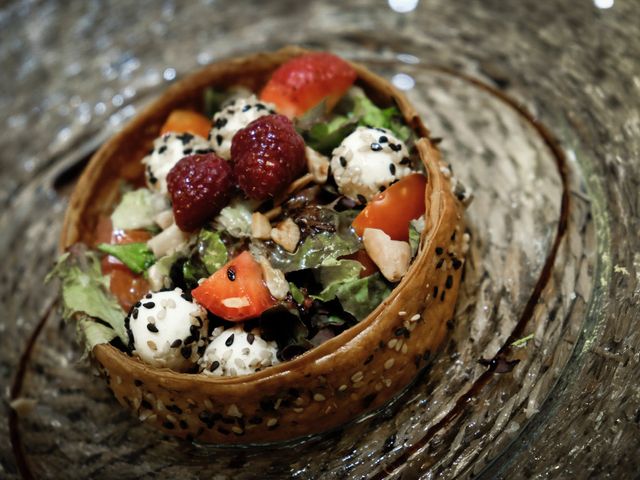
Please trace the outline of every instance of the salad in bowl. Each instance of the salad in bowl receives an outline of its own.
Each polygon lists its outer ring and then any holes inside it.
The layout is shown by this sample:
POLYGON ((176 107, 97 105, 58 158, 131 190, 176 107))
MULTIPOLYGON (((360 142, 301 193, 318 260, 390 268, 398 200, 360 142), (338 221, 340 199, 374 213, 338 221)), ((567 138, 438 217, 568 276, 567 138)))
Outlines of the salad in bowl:
POLYGON ((468 243, 462 218, 467 195, 440 156, 420 118, 405 98, 384 79, 333 54, 290 48, 215 63, 175 84, 97 152, 82 175, 69 204, 62 236, 63 253, 51 275, 61 280, 63 315, 75 324, 80 339, 120 403, 143 420, 179 437, 205 442, 239 444, 281 441, 330 430, 388 402, 411 382, 441 345, 453 312, 468 243))

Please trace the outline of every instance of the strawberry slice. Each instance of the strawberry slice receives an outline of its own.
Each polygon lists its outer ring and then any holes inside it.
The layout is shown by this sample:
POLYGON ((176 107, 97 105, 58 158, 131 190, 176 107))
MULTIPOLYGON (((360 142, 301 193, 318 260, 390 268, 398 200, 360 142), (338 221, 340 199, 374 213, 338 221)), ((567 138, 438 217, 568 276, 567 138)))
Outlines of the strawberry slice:
POLYGON ((262 269, 249 252, 245 251, 230 261, 203 282, 191 292, 194 299, 212 313, 226 320, 233 321, 240 321, 256 317, 275 304, 275 300, 271 296, 262 276, 262 269))
POLYGON ((326 98, 326 107, 329 111, 334 106, 354 82, 357 75, 355 71, 347 62, 332 54, 324 52, 316 52, 297 57, 281 65, 274 73, 259 95, 263 101, 274 103, 278 111, 290 117, 300 116, 326 98))

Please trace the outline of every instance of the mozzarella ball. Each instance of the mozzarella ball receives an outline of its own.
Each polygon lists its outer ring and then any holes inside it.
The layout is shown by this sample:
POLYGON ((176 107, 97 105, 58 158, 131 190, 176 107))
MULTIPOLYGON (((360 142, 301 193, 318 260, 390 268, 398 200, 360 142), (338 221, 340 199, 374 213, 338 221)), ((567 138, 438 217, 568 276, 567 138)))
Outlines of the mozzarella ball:
POLYGON ((277 344, 272 341, 267 342, 260 337, 258 331, 245 332, 241 325, 224 330, 221 326, 214 330, 208 346, 199 362, 202 373, 213 376, 233 376, 250 374, 279 363, 277 356, 277 344))
POLYGON ((209 137, 210 144, 216 154, 225 159, 230 159, 231 155, 230 150, 233 136, 241 129, 245 128, 251 122, 262 116, 275 113, 275 105, 265 102, 261 102, 253 95, 247 98, 233 100, 220 111, 215 114, 213 118, 213 127, 210 132, 209 137))
POLYGON ((167 188, 166 177, 175 164, 184 157, 194 154, 201 154, 211 152, 211 146, 207 140, 199 136, 188 133, 168 133, 154 140, 153 149, 142 161, 145 166, 146 183, 150 189, 166 194, 167 188))
POLYGON ((129 346, 134 354, 150 366, 168 368, 178 371, 188 371, 194 366, 200 356, 198 350, 203 351, 207 334, 208 322, 206 311, 194 302, 189 301, 179 288, 173 290, 149 293, 135 305, 125 320, 125 325, 129 338, 129 346))
POLYGON ((407 148, 401 140, 397 139, 391 131, 382 128, 358 127, 355 131, 345 138, 339 146, 332 151, 331 171, 340 192, 344 195, 360 203, 364 203, 388 187, 393 183, 412 173, 411 164, 407 148))

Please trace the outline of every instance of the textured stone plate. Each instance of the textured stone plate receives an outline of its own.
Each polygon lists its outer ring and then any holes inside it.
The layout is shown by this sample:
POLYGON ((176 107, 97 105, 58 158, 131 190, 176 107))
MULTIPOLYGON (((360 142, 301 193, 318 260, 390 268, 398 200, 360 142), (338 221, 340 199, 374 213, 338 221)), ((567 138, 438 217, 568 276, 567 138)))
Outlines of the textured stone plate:
POLYGON ((332 478, 574 477, 598 476, 631 477, 640 467, 639 393, 635 385, 639 370, 638 299, 638 166, 640 127, 637 104, 640 87, 638 7, 629 2, 588 2, 496 2, 433 1, 413 7, 413 2, 393 0, 386 2, 271 2, 261 10, 247 2, 112 2, 109 6, 80 2, 13 3, 0 12, 0 61, 0 106, 4 114, 0 185, 0 253, 3 259, 0 281, 3 316, 0 322, 0 378, 6 387, 4 409, 8 422, 0 423, 0 477, 69 478, 271 477, 332 478), (432 368, 401 399, 384 410, 332 434, 291 445, 244 449, 225 449, 193 445, 167 438, 130 418, 80 358, 71 333, 55 312, 45 315, 57 292, 41 282, 53 261, 68 190, 84 158, 168 82, 212 60, 248 51, 271 49, 290 43, 328 49, 362 62, 406 90, 459 175, 476 193, 467 217, 473 244, 448 346, 432 368), (10 413, 8 402, 17 395, 22 416, 10 413))

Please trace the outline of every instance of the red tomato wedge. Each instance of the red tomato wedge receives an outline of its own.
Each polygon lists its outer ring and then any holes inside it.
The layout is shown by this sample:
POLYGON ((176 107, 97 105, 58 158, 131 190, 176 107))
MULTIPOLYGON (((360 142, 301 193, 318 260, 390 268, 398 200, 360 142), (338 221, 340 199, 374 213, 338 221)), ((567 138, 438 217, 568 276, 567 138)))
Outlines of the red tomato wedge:
POLYGON ((171 132, 180 133, 186 132, 206 138, 207 138, 212 127, 211 121, 206 117, 198 112, 187 110, 174 110, 169 116, 162 127, 161 131, 161 135, 171 132))
POLYGON ((271 296, 262 276, 262 269, 249 252, 245 251, 230 261, 203 282, 191 292, 194 299, 212 313, 224 319, 231 321, 240 321, 256 317, 275 304, 275 299, 271 296))
POLYGON ((340 257, 345 259, 357 261, 362 264, 364 268, 360 271, 359 277, 362 278, 369 276, 375 273, 379 270, 377 266, 369 256, 364 249, 361 249, 352 254, 340 257))
POLYGON ((373 198, 354 220, 352 224, 357 234, 361 236, 366 228, 374 228, 382 230, 394 240, 408 241, 409 221, 420 217, 425 211, 425 198, 426 178, 421 174, 412 174, 404 178, 373 198))
POLYGON ((278 112, 291 117, 300 116, 323 100, 327 100, 327 109, 331 109, 351 86, 354 82, 357 76, 356 72, 347 62, 332 54, 324 52, 316 52, 297 57, 281 65, 274 73, 261 92, 260 97, 263 101, 274 103, 278 112))

